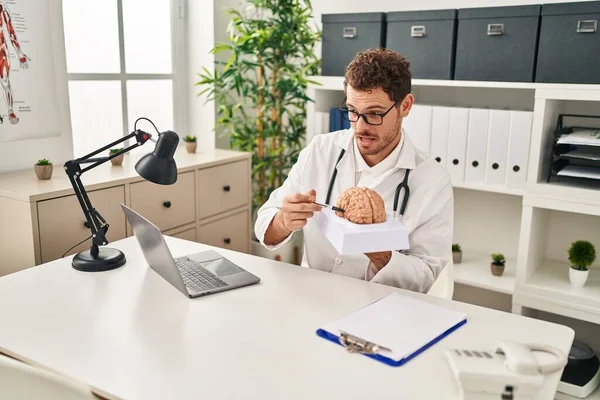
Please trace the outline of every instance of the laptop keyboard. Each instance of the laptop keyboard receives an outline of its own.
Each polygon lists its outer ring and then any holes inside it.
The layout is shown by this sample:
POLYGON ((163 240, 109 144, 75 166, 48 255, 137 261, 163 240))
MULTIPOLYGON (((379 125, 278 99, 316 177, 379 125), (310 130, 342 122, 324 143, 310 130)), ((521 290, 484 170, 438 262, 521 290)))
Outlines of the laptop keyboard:
POLYGON ((186 257, 176 258, 175 261, 185 285, 196 291, 200 291, 228 286, 228 284, 203 267, 198 263, 186 257))

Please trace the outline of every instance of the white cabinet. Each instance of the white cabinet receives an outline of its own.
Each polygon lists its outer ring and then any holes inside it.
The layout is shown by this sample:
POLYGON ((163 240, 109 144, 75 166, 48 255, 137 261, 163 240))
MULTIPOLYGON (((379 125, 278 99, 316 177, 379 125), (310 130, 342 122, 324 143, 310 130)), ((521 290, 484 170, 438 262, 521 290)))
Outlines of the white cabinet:
MULTIPOLYGON (((159 185, 146 181, 135 172, 136 155, 127 154, 123 166, 115 167, 106 163, 83 175, 82 179, 92 204, 109 224, 107 239, 111 242, 133 235, 120 206, 125 203, 158 226, 164 234, 246 252, 250 249, 251 232, 250 227, 251 197, 250 186, 251 157, 249 153, 224 150, 216 150, 193 154, 187 154, 181 146, 174 157, 178 168, 178 179, 174 185, 159 185)), ((59 258, 70 248, 90 236, 90 230, 84 226, 85 218, 66 175, 60 166, 55 166, 52 180, 39 182, 32 170, 0 173, 0 276, 59 258)), ((91 241, 86 241, 66 254, 75 254, 89 247, 91 241)))

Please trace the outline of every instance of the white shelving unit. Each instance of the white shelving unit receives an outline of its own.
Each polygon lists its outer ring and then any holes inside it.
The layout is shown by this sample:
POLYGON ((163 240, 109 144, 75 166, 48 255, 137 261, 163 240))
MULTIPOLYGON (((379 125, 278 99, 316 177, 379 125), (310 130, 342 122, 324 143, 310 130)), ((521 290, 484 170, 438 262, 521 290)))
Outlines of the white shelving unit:
POLYGON ((515 267, 516 264, 514 259, 507 259, 507 265, 502 276, 498 277, 491 274, 490 269, 490 257, 481 253, 480 255, 470 255, 464 256, 462 262, 454 266, 454 281, 458 283, 492 291, 509 295, 513 295, 515 287, 516 272, 515 267))
MULTIPOLYGON (((526 185, 523 189, 510 189, 502 186, 455 184, 455 239, 463 248, 463 262, 455 266, 455 281, 460 284, 487 290, 510 297, 514 312, 520 313, 525 309, 532 309, 600 325, 600 259, 592 266, 586 287, 578 289, 571 286, 568 279, 567 250, 572 241, 579 239, 590 240, 600 252, 600 184, 596 187, 566 183, 547 183, 548 163, 547 157, 559 113, 600 114, 600 85, 543 84, 537 83, 425 80, 416 79, 411 82, 416 103, 447 106, 508 109, 533 111, 533 117, 526 185), (502 252, 508 258, 504 276, 496 277, 490 273, 491 252, 502 252)), ((315 101, 308 104, 307 117, 307 139, 324 132, 315 132, 315 112, 327 112, 333 107, 339 106, 343 99, 343 77, 313 77, 314 84, 309 85, 308 96, 315 101)))
POLYGON ((519 283, 516 291, 516 295, 518 303, 546 311, 557 313, 557 310, 563 310, 557 314, 564 314, 572 317, 578 313, 578 319, 600 324, 600 274, 590 276, 584 288, 573 288, 568 281, 568 270, 563 262, 547 261, 542 265, 538 265, 534 273, 523 284, 519 283))
POLYGON ((513 189, 500 186, 496 186, 480 184, 459 183, 454 185, 455 188, 474 190, 493 193, 513 195, 516 196, 523 196, 525 191, 518 189, 513 189))

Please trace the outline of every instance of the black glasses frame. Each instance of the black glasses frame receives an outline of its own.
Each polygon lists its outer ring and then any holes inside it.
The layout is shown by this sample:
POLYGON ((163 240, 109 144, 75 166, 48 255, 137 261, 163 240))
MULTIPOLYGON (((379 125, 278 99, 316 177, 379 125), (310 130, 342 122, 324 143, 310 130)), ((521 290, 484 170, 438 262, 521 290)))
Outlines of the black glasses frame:
POLYGON ((354 111, 351 113, 357 115, 356 121, 351 120, 349 116, 350 112, 348 108, 343 106, 347 99, 346 97, 338 108, 343 118, 351 122, 357 122, 361 118, 368 124, 374 126, 378 126, 383 124, 383 118, 401 101, 398 100, 386 111, 382 113, 376 112, 363 113, 359 113, 354 111), (381 118, 381 122, 376 124, 372 123, 368 121, 367 115, 379 116, 381 118))

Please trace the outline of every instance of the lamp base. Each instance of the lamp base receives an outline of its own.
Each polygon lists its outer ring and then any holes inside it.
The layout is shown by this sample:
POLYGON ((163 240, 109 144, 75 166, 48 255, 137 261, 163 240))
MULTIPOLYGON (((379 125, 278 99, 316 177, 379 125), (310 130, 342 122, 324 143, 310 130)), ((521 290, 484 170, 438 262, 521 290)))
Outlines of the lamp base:
POLYGON ((125 264, 126 260, 125 255, 120 250, 109 248, 101 247, 96 257, 91 256, 91 250, 86 250, 79 253, 73 258, 72 267, 77 270, 85 272, 100 272, 115 269, 125 264))

